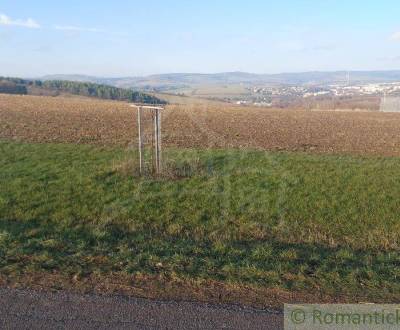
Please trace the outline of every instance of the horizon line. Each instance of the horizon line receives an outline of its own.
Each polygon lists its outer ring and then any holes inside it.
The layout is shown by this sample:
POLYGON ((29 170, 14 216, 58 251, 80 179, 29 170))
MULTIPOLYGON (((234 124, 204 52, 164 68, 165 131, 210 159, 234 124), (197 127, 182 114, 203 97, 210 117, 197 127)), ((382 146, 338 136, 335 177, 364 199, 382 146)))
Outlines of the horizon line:
POLYGON ((257 73, 245 71, 228 71, 206 72, 171 72, 155 73, 139 75, 105 75, 97 74, 75 73, 54 73, 31 76, 17 76, 19 75, 11 76, 7 75, 7 77, 21 77, 27 79, 36 79, 45 77, 50 76, 83 76, 97 78, 137 78, 154 76, 169 75, 207 75, 230 74, 246 74, 262 76, 263 75, 270 75, 268 76, 291 74, 298 74, 321 73, 361 73, 386 72, 400 72, 400 68, 398 69, 382 69, 360 70, 342 70, 317 70, 295 71, 284 71, 277 73, 257 73))

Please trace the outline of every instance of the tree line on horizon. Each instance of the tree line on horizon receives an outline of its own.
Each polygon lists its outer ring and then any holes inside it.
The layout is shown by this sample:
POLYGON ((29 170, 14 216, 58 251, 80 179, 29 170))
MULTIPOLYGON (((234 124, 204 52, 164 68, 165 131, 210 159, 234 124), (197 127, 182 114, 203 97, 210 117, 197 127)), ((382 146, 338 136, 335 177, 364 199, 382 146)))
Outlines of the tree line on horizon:
POLYGON ((30 94, 31 89, 36 89, 55 92, 58 93, 66 93, 83 96, 92 97, 103 99, 125 101, 137 103, 152 104, 166 104, 165 101, 148 94, 136 91, 116 87, 112 86, 85 82, 66 81, 58 80, 40 81, 42 80, 29 80, 18 78, 0 77, 0 93, 26 95, 30 94))

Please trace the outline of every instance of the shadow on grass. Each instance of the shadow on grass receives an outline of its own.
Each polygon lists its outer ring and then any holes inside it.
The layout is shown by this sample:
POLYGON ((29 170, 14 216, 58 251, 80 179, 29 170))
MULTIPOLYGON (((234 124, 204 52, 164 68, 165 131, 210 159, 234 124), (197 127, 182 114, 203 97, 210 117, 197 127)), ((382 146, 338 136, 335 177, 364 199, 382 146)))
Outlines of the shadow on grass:
POLYGON ((207 239, 199 240, 175 237, 147 227, 134 231, 115 222, 104 225, 84 224, 74 221, 67 221, 61 224, 50 221, 31 220, 26 222, 9 219, 0 219, 0 265, 2 274, 22 274, 25 270, 34 271, 58 271, 68 274, 80 274, 122 272, 128 274, 140 273, 172 275, 188 279, 208 279, 240 284, 283 288, 294 290, 315 290, 336 295, 367 294, 378 295, 387 292, 399 292, 400 285, 392 281, 399 274, 400 256, 399 251, 355 250, 345 247, 332 248, 316 244, 283 243, 272 239, 267 240, 216 242, 207 239))

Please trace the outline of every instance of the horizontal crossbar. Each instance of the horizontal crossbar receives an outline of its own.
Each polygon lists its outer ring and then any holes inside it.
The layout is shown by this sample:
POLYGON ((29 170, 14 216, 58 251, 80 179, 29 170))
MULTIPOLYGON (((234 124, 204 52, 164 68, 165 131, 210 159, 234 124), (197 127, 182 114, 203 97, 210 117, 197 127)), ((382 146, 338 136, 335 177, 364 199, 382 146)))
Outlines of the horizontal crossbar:
POLYGON ((165 109, 163 107, 147 106, 142 106, 131 104, 130 107, 142 108, 147 109, 163 110, 165 109))

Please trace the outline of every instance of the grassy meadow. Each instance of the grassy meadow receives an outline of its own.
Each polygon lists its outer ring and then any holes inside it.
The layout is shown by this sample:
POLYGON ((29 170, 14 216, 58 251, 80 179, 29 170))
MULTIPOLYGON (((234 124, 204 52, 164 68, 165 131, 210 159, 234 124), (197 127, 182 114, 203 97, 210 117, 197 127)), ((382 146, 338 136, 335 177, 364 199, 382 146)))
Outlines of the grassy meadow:
POLYGON ((166 176, 140 178, 134 174, 135 152, 119 148, 64 144, 28 144, 2 141, 0 147, 0 273, 6 276, 21 276, 25 273, 60 273, 83 278, 91 274, 106 276, 111 273, 152 275, 159 274, 183 280, 211 280, 224 283, 348 297, 365 297, 371 300, 388 297, 400 298, 400 215, 400 158, 361 157, 233 150, 166 150, 165 157, 169 163, 166 176))

